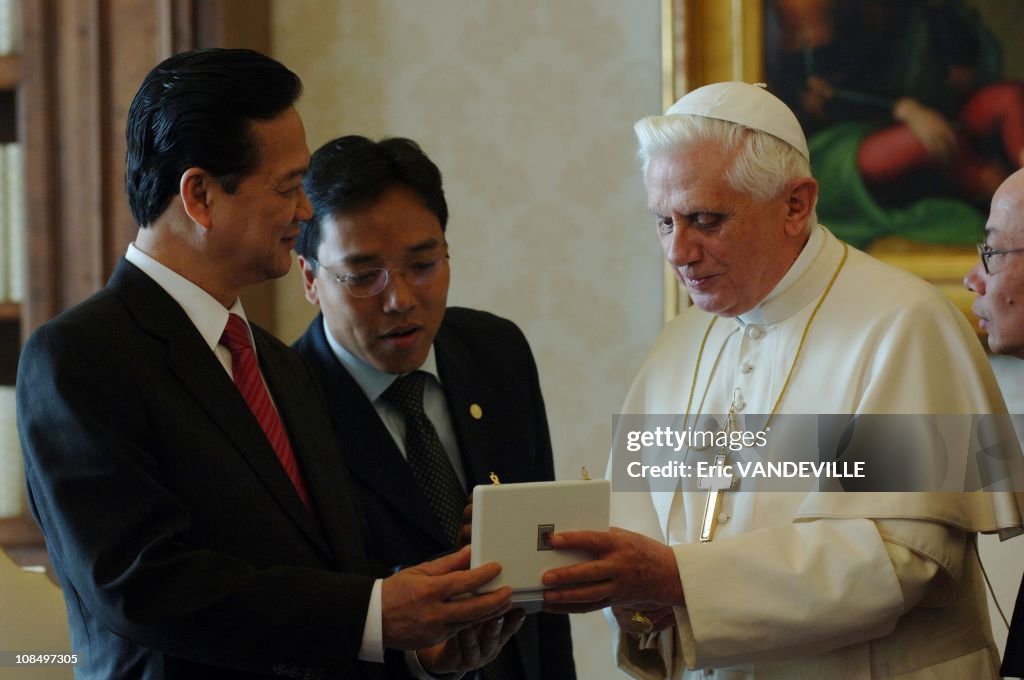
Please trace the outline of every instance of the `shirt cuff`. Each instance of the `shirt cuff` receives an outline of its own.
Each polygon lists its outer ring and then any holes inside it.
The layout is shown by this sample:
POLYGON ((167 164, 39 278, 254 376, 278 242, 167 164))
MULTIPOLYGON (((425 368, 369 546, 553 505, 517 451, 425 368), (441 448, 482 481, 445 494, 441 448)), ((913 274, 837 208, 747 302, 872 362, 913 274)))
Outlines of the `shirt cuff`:
POLYGON ((420 663, 416 651, 405 651, 405 660, 407 669, 412 676, 418 680, 460 680, 464 675, 464 673, 456 673, 440 675, 434 675, 425 670, 420 663))
POLYGON ((372 588, 365 621, 362 640, 358 658, 364 662, 384 663, 384 649, 382 625, 382 602, 381 598, 382 584, 382 579, 376 579, 372 588))

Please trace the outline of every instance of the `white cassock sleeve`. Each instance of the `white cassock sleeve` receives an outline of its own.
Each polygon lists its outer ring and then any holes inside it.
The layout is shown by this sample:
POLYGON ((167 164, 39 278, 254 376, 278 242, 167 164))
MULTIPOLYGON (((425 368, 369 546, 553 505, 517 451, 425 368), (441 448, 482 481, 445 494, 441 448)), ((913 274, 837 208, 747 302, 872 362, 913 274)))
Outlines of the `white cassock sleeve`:
POLYGON ((619 665, 634 677, 646 679, 679 678, 686 668, 719 667, 745 662, 782 659, 820 653, 886 635, 893 630, 899 617, 918 604, 938 606, 955 597, 967 536, 961 531, 928 522, 845 519, 818 521, 765 529, 706 545, 684 544, 674 546, 687 605, 676 609, 677 628, 657 635, 639 637, 620 632, 617 654, 619 665))

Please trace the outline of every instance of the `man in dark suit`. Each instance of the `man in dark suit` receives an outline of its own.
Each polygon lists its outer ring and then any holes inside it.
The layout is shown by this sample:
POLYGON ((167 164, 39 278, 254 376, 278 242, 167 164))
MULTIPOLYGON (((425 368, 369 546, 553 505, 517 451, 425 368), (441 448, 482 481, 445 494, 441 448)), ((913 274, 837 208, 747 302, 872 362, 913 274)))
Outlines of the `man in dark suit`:
MULTIPOLYGON (((978 295, 971 308, 980 321, 981 328, 987 332, 989 349, 996 353, 1024 358, 1024 307, 1019 303, 1024 296, 1024 170, 1018 170, 1003 182, 992 198, 991 211, 986 227, 986 239, 979 247, 980 260, 968 273, 964 280, 965 287, 978 295)), ((1022 581, 1013 613, 1000 672, 1004 677, 1024 677, 1024 581, 1022 581)))
POLYGON ((470 592, 498 573, 496 564, 469 571, 466 551, 380 579, 365 554, 362 522, 348 473, 338 458, 322 396, 301 358, 262 329, 247 324, 238 296, 241 287, 287 273, 299 222, 312 214, 301 184, 309 161, 302 122, 293 106, 302 88, 297 76, 275 61, 248 50, 204 50, 173 56, 149 72, 128 114, 126 182, 131 206, 141 230, 104 290, 38 329, 24 348, 17 382, 19 417, 32 512, 41 525, 67 604, 79 678, 239 678, 269 675, 310 678, 380 677, 385 649, 422 651, 392 660, 396 668, 445 672, 471 669, 491 659, 518 624, 508 610, 511 592, 453 601, 451 597, 470 592))
MULTIPOLYGON (((307 299, 322 310, 294 347, 307 360, 325 390, 342 455, 355 480, 370 528, 368 548, 371 557, 393 565, 413 563, 454 548, 467 492, 495 472, 503 483, 553 479, 552 449, 536 367, 525 337, 513 323, 484 312, 445 306, 450 276, 445 230, 448 214, 439 169, 412 140, 396 138, 376 142, 352 135, 327 143, 314 154, 304 185, 313 205, 313 217, 303 223, 297 247, 307 299), (417 383, 413 400, 429 420, 424 435, 394 393, 409 381, 417 383), (434 456, 433 462, 420 462, 422 456, 434 456)), ((534 614, 482 676, 558 680, 575 677, 568 621, 563 615, 534 614)))

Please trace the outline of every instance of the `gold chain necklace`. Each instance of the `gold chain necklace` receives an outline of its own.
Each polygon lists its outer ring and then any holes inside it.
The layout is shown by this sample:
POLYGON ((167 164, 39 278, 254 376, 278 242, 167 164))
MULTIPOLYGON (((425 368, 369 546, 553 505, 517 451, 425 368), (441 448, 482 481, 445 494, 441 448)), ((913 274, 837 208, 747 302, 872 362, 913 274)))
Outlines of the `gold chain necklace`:
MULTIPOLYGON (((820 308, 827 297, 844 266, 847 259, 849 249, 847 244, 843 243, 843 254, 839 264, 815 306, 804 328, 794 357, 786 377, 784 384, 762 429, 766 430, 774 417, 788 389, 811 326, 820 308)), ((711 321, 706 330, 700 345, 686 411, 686 421, 684 421, 684 430, 688 422, 698 377, 706 344, 711 331, 719 317, 713 314, 711 321)), ((709 375, 708 390, 710 387, 711 378, 709 375)), ((705 389, 705 398, 708 393, 705 389)), ((703 398, 700 406, 703 407, 703 398)))

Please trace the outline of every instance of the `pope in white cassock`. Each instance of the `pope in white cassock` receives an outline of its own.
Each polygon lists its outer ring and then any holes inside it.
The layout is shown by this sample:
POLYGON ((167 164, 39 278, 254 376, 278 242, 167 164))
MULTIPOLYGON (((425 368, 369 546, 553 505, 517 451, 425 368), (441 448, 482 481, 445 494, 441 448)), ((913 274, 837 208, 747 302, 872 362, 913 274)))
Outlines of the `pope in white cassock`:
MULTIPOLYGON (((665 255, 695 303, 664 328, 622 406, 625 414, 686 413, 692 426, 704 414, 759 414, 762 419, 784 414, 1004 414, 1006 409, 980 343, 962 315, 930 285, 848 246, 815 222, 816 181, 811 177, 806 140, 793 112, 761 86, 724 82, 691 91, 661 116, 645 118, 636 125, 647 193, 665 255)), ((1010 493, 822 493, 815 490, 723 493, 720 506, 705 518, 709 491, 613 492, 612 524, 624 530, 556 533, 554 547, 587 549, 595 560, 545 573, 547 610, 577 612, 611 606, 618 630, 618 665, 637 678, 713 678, 717 679, 822 678, 980 679, 997 677, 998 651, 993 642, 975 540, 977 532, 999 532, 1005 538, 1021 532, 1020 496, 1010 493)), ((613 450, 610 475, 626 462, 613 450)), ((742 425, 739 429, 760 430, 761 422, 742 425)))

